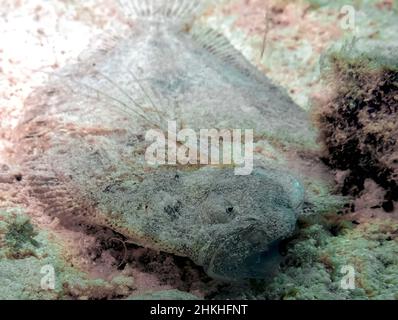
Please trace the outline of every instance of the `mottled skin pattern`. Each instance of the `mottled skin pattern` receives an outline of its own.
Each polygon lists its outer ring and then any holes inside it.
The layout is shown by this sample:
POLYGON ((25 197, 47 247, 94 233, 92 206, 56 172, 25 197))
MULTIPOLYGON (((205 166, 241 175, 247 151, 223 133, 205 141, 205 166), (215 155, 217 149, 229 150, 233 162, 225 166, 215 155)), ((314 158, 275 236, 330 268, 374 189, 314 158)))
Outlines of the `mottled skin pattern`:
POLYGON ((136 226, 136 234, 147 241, 149 246, 153 246, 185 256, 189 256, 198 264, 204 266, 209 275, 227 278, 235 278, 255 276, 248 266, 243 267, 248 255, 267 251, 269 244, 284 237, 293 231, 303 196, 302 188, 292 176, 286 182, 287 176, 276 171, 257 168, 250 176, 235 176, 232 169, 220 169, 204 168, 193 172, 175 171, 166 171, 147 174, 143 182, 137 183, 137 179, 125 180, 120 184, 112 185, 98 199, 102 211, 109 211, 117 215, 114 219, 120 219, 122 225, 136 226))
POLYGON ((38 90, 27 100, 25 118, 18 128, 19 161, 25 170, 32 192, 46 205, 48 213, 66 221, 85 218, 92 223, 107 225, 141 245, 189 257, 213 277, 229 280, 252 277, 261 278, 267 275, 270 261, 274 260, 278 241, 292 233, 304 196, 303 187, 295 178, 282 170, 272 168, 272 159, 264 159, 250 176, 235 176, 231 168, 178 168, 172 167, 150 168, 145 164, 144 153, 148 143, 143 140, 148 129, 165 128, 167 120, 177 120, 178 125, 194 129, 207 128, 250 128, 262 136, 279 136, 283 143, 313 139, 306 113, 298 107, 279 89, 234 51, 233 60, 227 60, 198 42, 202 35, 194 36, 173 26, 142 21, 135 25, 130 35, 115 42, 112 48, 94 54, 84 61, 66 69, 44 88, 38 90))

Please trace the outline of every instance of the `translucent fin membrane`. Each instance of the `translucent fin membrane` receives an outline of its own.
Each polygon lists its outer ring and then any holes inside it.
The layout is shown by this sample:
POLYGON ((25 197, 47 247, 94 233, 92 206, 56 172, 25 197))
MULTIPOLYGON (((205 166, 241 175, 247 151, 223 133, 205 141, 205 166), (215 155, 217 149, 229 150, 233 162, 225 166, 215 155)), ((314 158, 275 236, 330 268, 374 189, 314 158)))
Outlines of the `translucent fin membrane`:
POLYGON ((186 22, 191 21, 203 10, 207 1, 205 0, 119 0, 120 3, 126 14, 134 18, 142 18, 162 22, 180 23, 182 24, 186 22))

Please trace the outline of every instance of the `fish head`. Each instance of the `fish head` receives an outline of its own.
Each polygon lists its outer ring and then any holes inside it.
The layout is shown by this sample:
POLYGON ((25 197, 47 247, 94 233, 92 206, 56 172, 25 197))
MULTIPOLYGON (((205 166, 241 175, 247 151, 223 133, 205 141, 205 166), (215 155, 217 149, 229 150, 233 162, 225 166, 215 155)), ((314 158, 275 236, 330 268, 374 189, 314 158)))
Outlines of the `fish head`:
POLYGON ((280 256, 278 250, 279 242, 290 235, 295 229, 298 214, 304 199, 304 188, 298 180, 288 173, 268 168, 255 168, 251 174, 246 176, 237 176, 232 168, 219 168, 205 167, 200 169, 171 171, 167 170, 146 175, 145 181, 136 185, 134 190, 117 192, 112 190, 112 208, 116 207, 114 202, 124 198, 125 223, 130 229, 146 236, 151 247, 164 251, 191 258, 196 264, 202 266, 208 275, 214 278, 230 281, 252 278, 266 279, 279 264, 280 256))
POLYGON ((198 258, 199 264, 203 266, 207 274, 214 278, 230 281, 247 279, 251 278, 264 279, 269 277, 275 272, 282 258, 279 252, 280 241, 289 236, 295 229, 297 218, 304 200, 304 189, 299 180, 287 173, 280 171, 260 168, 256 169, 250 176, 236 176, 232 173, 223 171, 213 174, 213 178, 202 176, 207 182, 197 183, 198 190, 203 187, 207 189, 206 199, 199 204, 197 208, 200 225, 200 230, 198 242, 202 244, 198 258))

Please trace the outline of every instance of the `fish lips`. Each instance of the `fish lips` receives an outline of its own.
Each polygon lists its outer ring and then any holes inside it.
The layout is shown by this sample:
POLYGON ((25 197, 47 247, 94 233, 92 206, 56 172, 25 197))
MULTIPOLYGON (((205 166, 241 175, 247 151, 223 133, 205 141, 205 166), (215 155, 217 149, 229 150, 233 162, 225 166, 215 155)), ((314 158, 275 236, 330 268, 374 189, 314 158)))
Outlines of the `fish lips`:
POLYGON ((264 227, 259 224, 252 224, 248 226, 240 226, 221 239, 217 236, 212 242, 211 248, 213 252, 205 266, 205 271, 211 277, 219 280, 231 282, 242 281, 250 279, 269 279, 276 273, 283 258, 279 252, 279 244, 283 238, 271 240, 264 227))

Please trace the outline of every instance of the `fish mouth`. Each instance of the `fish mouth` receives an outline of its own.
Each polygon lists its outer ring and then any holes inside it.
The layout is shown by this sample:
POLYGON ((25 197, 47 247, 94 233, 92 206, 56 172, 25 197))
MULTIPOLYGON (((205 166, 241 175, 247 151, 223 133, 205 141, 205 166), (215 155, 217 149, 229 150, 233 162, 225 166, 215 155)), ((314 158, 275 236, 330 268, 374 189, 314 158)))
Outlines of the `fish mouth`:
POLYGON ((220 239, 213 241, 219 244, 209 260, 206 270, 207 274, 216 279, 226 281, 240 281, 250 279, 267 279, 272 277, 276 272, 283 258, 279 251, 279 245, 282 239, 270 240, 265 230, 259 226, 251 225, 236 230, 222 241, 220 239))

